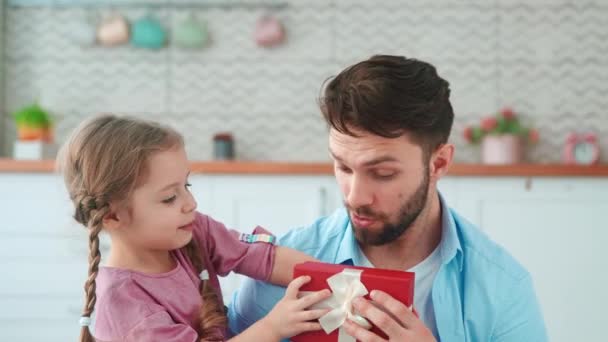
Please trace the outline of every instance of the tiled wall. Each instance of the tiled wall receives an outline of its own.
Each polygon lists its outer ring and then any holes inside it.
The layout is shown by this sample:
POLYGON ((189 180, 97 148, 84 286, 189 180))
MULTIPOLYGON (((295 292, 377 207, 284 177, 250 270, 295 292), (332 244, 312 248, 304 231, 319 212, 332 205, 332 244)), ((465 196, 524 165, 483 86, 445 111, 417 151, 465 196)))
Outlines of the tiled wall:
MULTIPOLYGON (((452 139, 457 145, 457 161, 479 161, 477 148, 466 145, 461 137, 463 126, 508 104, 541 130, 541 144, 529 149, 529 159, 542 162, 559 161, 564 137, 571 130, 592 130, 600 134, 603 160, 608 161, 608 61, 608 1, 514 0, 373 1, 369 0, 298 1, 290 0, 287 7, 274 12, 284 21, 288 31, 288 43, 278 48, 267 50, 256 47, 251 38, 254 22, 265 10, 234 7, 187 9, 169 6, 153 11, 169 28, 190 13, 207 22, 212 36, 212 45, 200 51, 183 51, 171 46, 156 52, 137 50, 131 47, 107 48, 81 48, 69 39, 73 26, 92 12, 79 8, 8 8, 6 12, 4 65, 5 69, 5 108, 9 112, 36 99, 61 115, 57 134, 60 140, 83 117, 101 111, 128 113, 165 121, 177 127, 186 137, 191 159, 211 159, 211 137, 214 132, 230 130, 235 134, 238 157, 245 159, 327 161, 326 130, 316 105, 316 99, 323 81, 347 65, 377 53, 401 54, 431 61, 452 85, 452 99, 457 117, 452 139)), ((117 9, 132 20, 146 14, 146 7, 117 9)), ((7 153, 15 133, 12 123, 6 116, 5 142, 7 153)))

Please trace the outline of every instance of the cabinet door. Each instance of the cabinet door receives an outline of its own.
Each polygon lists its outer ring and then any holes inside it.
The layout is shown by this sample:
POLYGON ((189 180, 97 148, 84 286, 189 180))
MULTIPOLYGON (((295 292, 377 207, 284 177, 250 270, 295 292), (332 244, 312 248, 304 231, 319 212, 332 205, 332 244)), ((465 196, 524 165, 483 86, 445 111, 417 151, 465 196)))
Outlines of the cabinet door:
POLYGON ((310 224, 319 217, 330 213, 337 206, 334 199, 336 194, 334 185, 332 184, 333 178, 322 176, 317 177, 313 176, 208 176, 204 182, 205 186, 201 192, 193 188, 193 192, 198 202, 198 209, 202 212, 206 213, 230 227, 245 232, 249 232, 258 225, 262 226, 277 235, 281 235, 296 227, 310 224))
MULTIPOLYGON (((200 211, 222 222, 228 227, 244 232, 250 232, 259 225, 279 236, 294 228, 311 224, 317 219, 332 212, 337 206, 335 180, 330 176, 259 176, 203 176, 192 178, 193 184, 202 184, 199 188, 193 186, 192 190, 198 202, 198 207, 200 211)), ((240 275, 232 274, 221 280, 224 301, 229 302, 233 292, 237 289, 244 276, 240 275)))
POLYGON ((554 179, 543 178, 533 179, 462 179, 458 185, 459 203, 466 216, 474 221, 496 241, 504 246, 531 272, 544 314, 551 341, 564 342, 577 340, 594 341, 605 340, 604 326, 606 317, 604 310, 608 305, 608 253, 606 249, 608 242, 608 224, 604 216, 608 211, 608 180, 574 178, 554 179))
POLYGON ((81 314, 84 293, 83 288, 87 273, 87 242, 85 229, 77 225, 71 217, 73 209, 63 185, 61 176, 52 174, 3 174, 0 178, 0 188, 2 192, 0 199, 0 215, 2 219, 0 226, 0 268, 2 272, 2 280, 0 284, 0 341, 75 341, 79 333, 78 320, 81 314))

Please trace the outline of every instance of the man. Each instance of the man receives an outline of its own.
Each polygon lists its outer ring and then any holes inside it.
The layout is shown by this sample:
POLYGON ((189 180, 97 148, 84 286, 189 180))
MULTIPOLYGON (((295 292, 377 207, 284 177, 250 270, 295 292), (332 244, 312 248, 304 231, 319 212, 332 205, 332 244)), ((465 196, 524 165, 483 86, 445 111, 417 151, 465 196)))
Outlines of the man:
MULTIPOLYGON (((414 307, 418 316, 393 298, 380 291, 372 291, 373 304, 363 299, 354 302, 356 310, 386 333, 390 341, 547 341, 545 326, 529 273, 507 252, 488 238, 477 228, 449 208, 446 201, 437 190, 437 183, 447 172, 454 156, 454 146, 448 142, 454 115, 449 99, 450 91, 448 82, 439 77, 434 66, 422 61, 396 56, 375 56, 345 69, 328 83, 320 100, 321 110, 329 128, 329 150, 334 162, 336 178, 343 194, 345 207, 307 227, 294 230, 280 238, 279 244, 298 249, 325 262, 411 271, 416 273, 414 307)), ((248 279, 234 297, 229 310, 230 328, 238 333, 265 315, 282 296, 284 289, 248 279)), ((343 328, 360 341, 381 341, 380 337, 348 321, 343 328)))

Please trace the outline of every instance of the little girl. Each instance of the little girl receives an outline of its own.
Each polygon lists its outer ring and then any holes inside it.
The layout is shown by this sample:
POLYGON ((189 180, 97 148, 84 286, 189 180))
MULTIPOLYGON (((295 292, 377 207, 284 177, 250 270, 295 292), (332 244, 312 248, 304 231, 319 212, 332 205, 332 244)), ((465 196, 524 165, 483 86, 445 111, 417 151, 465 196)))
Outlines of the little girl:
POLYGON ((58 160, 59 168, 63 172, 67 189, 75 206, 75 219, 89 230, 89 273, 85 285, 85 304, 81 321, 81 342, 95 341, 89 329, 92 313, 96 308, 95 337, 103 341, 224 341, 226 337, 226 317, 217 275, 224 276, 232 271, 279 285, 288 285, 285 296, 267 316, 230 341, 278 341, 306 331, 320 330, 319 324, 311 322, 324 314, 326 310, 306 310, 309 306, 328 297, 328 290, 298 299, 298 289, 310 279, 301 277, 291 281, 293 265, 313 258, 294 250, 272 245, 273 237, 259 227, 251 235, 229 230, 221 223, 196 211, 197 204, 188 189, 189 165, 184 148, 183 138, 174 130, 152 122, 104 114, 82 123, 62 148, 58 160), (100 267, 99 234, 103 229, 112 239, 106 267, 100 267))

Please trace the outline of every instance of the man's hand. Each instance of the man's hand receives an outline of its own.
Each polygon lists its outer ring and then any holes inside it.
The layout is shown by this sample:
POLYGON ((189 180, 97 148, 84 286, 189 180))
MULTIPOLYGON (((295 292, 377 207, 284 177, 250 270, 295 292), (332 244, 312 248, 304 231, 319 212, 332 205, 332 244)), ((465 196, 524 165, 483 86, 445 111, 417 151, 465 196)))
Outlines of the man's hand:
POLYGON ((403 342, 436 342, 432 333, 414 313, 402 303, 398 301, 391 296, 381 291, 375 290, 370 293, 373 303, 362 298, 354 299, 353 304, 358 313, 370 321, 388 336, 388 340, 382 338, 376 334, 363 328, 358 325, 347 320, 343 326, 347 333, 362 342, 378 342, 382 341, 403 342))

